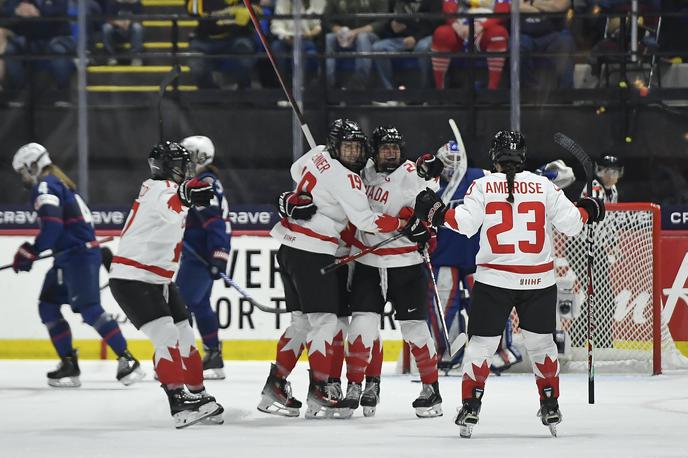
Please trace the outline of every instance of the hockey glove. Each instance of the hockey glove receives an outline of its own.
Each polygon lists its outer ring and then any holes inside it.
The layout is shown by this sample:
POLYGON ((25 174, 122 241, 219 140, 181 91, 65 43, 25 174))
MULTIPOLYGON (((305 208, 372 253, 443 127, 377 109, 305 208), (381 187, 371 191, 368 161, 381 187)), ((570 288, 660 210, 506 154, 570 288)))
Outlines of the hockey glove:
POLYGON ((577 207, 582 208, 586 211, 588 215, 587 224, 591 224, 595 222, 599 222, 603 220, 606 212, 604 203, 603 199, 587 197, 582 197, 576 204, 577 207))
POLYGON ((535 170, 535 173, 539 175, 544 176, 554 183, 557 186, 563 189, 572 184, 575 180, 575 176, 573 170, 565 164, 563 160, 557 160, 546 164, 535 170))
POLYGON ((288 217, 293 219, 302 220, 310 220, 317 210, 317 206, 313 202, 312 195, 307 192, 302 192, 298 194, 292 191, 288 191, 281 194, 278 198, 278 210, 281 217, 286 218, 288 217))
POLYGON ((423 191, 422 191, 417 195, 415 203, 415 216, 420 220, 429 222, 433 227, 441 227, 444 223, 444 219, 447 208, 440 198, 431 189, 427 188, 423 191))
POLYGON ((20 271, 25 271, 27 272, 31 270, 33 262, 35 261, 38 256, 38 253, 30 243, 26 242, 19 247, 14 257, 14 258, 12 267, 16 274, 20 271))
POLYGON ((439 177, 444 167, 444 165, 438 157, 429 153, 424 153, 416 161, 417 175, 426 180, 431 180, 439 177))
POLYGON ((214 196, 213 185, 197 178, 184 181, 180 184, 178 190, 178 195, 182 202, 182 204, 188 207, 207 207, 214 196))
POLYGON ((226 273, 228 260, 229 260, 229 255, 226 251, 222 250, 214 250, 210 264, 210 273, 213 279, 216 280, 220 279, 222 273, 226 273))
POLYGON ((418 244, 420 249, 421 245, 423 248, 427 242, 429 242, 431 235, 428 225, 423 221, 416 217, 412 217, 407 224, 401 231, 409 240, 418 244))

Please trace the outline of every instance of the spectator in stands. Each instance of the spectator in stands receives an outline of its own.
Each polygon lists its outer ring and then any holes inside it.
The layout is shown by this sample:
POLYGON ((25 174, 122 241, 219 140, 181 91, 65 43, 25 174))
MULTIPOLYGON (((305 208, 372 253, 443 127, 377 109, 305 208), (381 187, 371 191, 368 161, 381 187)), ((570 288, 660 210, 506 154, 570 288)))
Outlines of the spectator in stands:
MULTIPOLYGON (((326 35, 326 52, 330 54, 339 51, 371 52, 373 44, 378 40, 378 36, 385 27, 387 20, 372 21, 371 19, 332 17, 336 15, 375 13, 388 13, 388 0, 327 0, 327 5, 325 13, 329 31, 326 35)), ((370 58, 355 58, 355 74, 347 86, 351 89, 364 89, 369 82, 372 63, 370 58)), ((336 60, 332 58, 326 60, 326 74, 328 86, 333 87, 336 83, 335 71, 336 65, 336 60)))
MULTIPOLYGON (((25 54, 55 54, 59 55, 48 60, 50 69, 59 89, 68 89, 71 75, 74 71, 74 65, 71 58, 75 51, 75 40, 70 34, 69 22, 32 20, 13 24, 9 27, 15 34, 9 37, 5 53, 9 56, 25 54)), ((68 0, 53 0, 49 2, 41 0, 6 0, 3 6, 3 12, 5 16, 27 18, 52 17, 67 16, 68 0)), ((8 78, 8 86, 15 89, 21 89, 26 84, 25 67, 32 64, 28 61, 23 61, 9 58, 5 61, 8 78)))
MULTIPOLYGON (((544 83, 535 75, 534 58, 528 55, 533 52, 558 53, 557 57, 537 58, 539 62, 548 62, 554 69, 557 86, 563 89, 573 88, 574 60, 572 54, 576 48, 574 39, 567 26, 565 17, 526 17, 522 20, 520 43, 522 78, 521 83, 523 87, 542 88, 544 83)), ((520 7, 520 13, 564 13, 570 8, 570 0, 521 0, 520 7)))
POLYGON ((104 46, 110 57, 108 61, 108 65, 117 65, 117 59, 112 56, 117 53, 117 46, 126 43, 130 43, 130 53, 134 56, 131 60, 131 65, 138 66, 142 65, 142 60, 139 54, 143 51, 143 27, 141 23, 130 16, 142 14, 143 10, 141 0, 108 0, 106 4, 106 15, 110 18, 102 25, 103 40, 104 46))
MULTIPOLYGON (((381 39, 373 44, 372 48, 373 52, 428 52, 431 47, 433 29, 441 22, 441 19, 400 18, 388 20, 380 35, 381 39)), ((390 12, 406 15, 420 13, 440 13, 442 9, 442 0, 392 0, 390 6, 390 12)), ((375 65, 384 88, 390 90, 395 88, 392 65, 392 59, 375 59, 375 65)), ((430 65, 430 59, 425 56, 418 59, 421 76, 421 86, 426 87, 429 79, 430 65)))
MULTIPOLYGON (((187 0, 187 9, 190 14, 199 18, 199 23, 193 33, 190 42, 189 50, 208 56, 220 54, 244 54, 248 57, 221 59, 205 58, 201 57, 190 59, 191 72, 199 88, 219 88, 213 79, 213 71, 217 69, 227 61, 232 61, 238 68, 233 72, 239 89, 249 88, 251 84, 251 73, 255 61, 256 43, 253 38, 254 32, 251 23, 249 13, 242 0, 187 0), (202 19, 213 18, 208 20, 202 19)), ((260 6, 267 0, 251 0, 257 14, 261 13, 260 6)))
MULTIPOLYGON (((502 17, 478 17, 471 19, 474 23, 474 34, 475 52, 507 52, 509 35, 505 26, 508 20, 502 17)), ((436 52, 462 52, 468 50, 470 29, 469 19, 453 17, 447 19, 445 24, 441 25, 434 30, 432 41, 432 50, 436 52)), ((476 2, 471 2, 471 8, 461 8, 461 12, 465 12, 478 15, 488 13, 509 13, 510 2, 501 0, 480 0, 476 2)), ((505 57, 487 57, 488 75, 488 89, 494 90, 498 88, 502 77, 505 57)), ((432 65, 436 88, 444 90, 446 82, 446 75, 450 62, 450 57, 437 56, 432 58, 432 65)), ((459 2, 455 0, 444 0, 442 8, 443 12, 450 14, 459 12, 459 2)))
MULTIPOLYGON (((282 54, 286 57, 277 57, 281 63, 280 68, 284 70, 288 78, 291 74, 292 66, 292 59, 286 55, 293 51, 295 28, 295 21, 286 19, 274 19, 271 23, 271 32, 277 38, 272 44, 272 50, 278 56, 282 54)), ((317 69, 317 48, 316 43, 322 36, 321 20, 317 19, 301 19, 302 50, 304 54, 309 57, 306 67, 310 69, 317 69)), ((326 0, 302 0, 302 15, 322 15, 326 5, 326 0)), ((294 0, 276 0, 274 15, 289 15, 294 14, 294 0)))

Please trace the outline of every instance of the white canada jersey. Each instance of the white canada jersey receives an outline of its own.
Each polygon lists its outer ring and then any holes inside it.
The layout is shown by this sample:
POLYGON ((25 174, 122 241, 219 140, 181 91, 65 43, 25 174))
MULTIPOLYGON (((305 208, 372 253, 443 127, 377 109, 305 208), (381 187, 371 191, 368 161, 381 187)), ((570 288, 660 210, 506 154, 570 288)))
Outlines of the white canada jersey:
POLYGON ((463 204, 448 211, 445 217, 445 225, 469 237, 480 230, 480 248, 476 258, 477 268, 474 280, 490 285, 510 289, 542 289, 555 284, 551 232, 552 226, 566 235, 573 236, 579 233, 584 227, 583 215, 588 216, 570 202, 563 192, 545 177, 525 171, 515 174, 514 204, 507 202, 508 188, 505 173, 495 173, 475 180, 466 193, 463 204))
MULTIPOLYGON (((618 203, 618 193, 616 185, 614 185, 610 188, 605 188, 597 179, 593 179, 592 184, 592 193, 594 198, 602 199, 605 204, 612 203, 618 203)), ((587 189, 586 185, 581 192, 581 197, 588 197, 587 189)))
POLYGON ((113 259, 110 277, 159 284, 170 283, 177 270, 182 246, 182 240, 188 209, 182 203, 177 193, 178 185, 172 181, 148 179, 142 183, 138 197, 135 201, 125 224, 116 254, 113 259))
MULTIPOLYGON (((414 162, 407 160, 391 173, 383 173, 377 172, 373 161, 369 160, 361 175, 362 176, 370 206, 373 211, 393 215, 398 215, 404 207, 409 208, 410 217, 418 193, 428 187, 435 192, 439 187, 439 180, 426 180, 418 176, 414 162)), ((418 246, 406 238, 402 237, 369 254, 363 256, 356 261, 374 267, 386 267, 390 268, 414 265, 424 262, 418 250, 418 246)), ((352 254, 357 254, 364 248, 372 246, 384 240, 394 234, 369 233, 358 229, 356 233, 352 254)))
POLYGON ((335 255, 340 242, 340 234, 349 221, 362 230, 369 232, 392 232, 400 226, 398 218, 373 212, 370 208, 361 177, 343 166, 339 161, 331 158, 325 146, 319 145, 312 149, 294 163, 291 168, 291 176, 298 184, 295 192, 307 191, 313 195, 313 202, 317 207, 317 211, 309 221, 284 218, 273 227, 271 234, 279 243, 310 252, 335 255))

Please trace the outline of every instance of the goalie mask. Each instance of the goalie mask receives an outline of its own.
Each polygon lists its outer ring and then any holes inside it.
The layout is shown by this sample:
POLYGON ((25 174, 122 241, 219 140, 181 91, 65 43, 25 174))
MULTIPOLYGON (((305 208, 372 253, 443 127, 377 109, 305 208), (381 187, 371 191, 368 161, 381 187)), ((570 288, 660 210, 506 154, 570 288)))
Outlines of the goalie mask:
POLYGON ((46 166, 53 164, 46 148, 40 144, 36 143, 28 143, 19 148, 13 157, 12 164, 13 168, 21 177, 22 183, 29 188, 37 183, 38 177, 46 166))
POLYGON ((215 150, 213 142, 208 137, 198 135, 184 138, 180 143, 189 153, 191 161, 195 164, 196 168, 207 166, 213 162, 215 154, 215 150))
POLYGON ((376 169, 379 172, 391 173, 398 168, 400 164, 406 160, 404 149, 405 142, 402 136, 396 127, 388 126, 378 126, 373 132, 371 140, 371 149, 370 154, 376 169))
POLYGON ((195 176, 195 166, 191 161, 189 152, 183 146, 178 143, 169 141, 165 141, 154 146, 149 155, 148 161, 151 171, 151 178, 158 180, 171 180, 178 184, 187 179, 195 176))
POLYGON ((329 129, 326 147, 331 157, 339 161, 343 166, 356 173, 360 173, 365 164, 368 155, 367 151, 368 145, 368 141, 367 137, 361 129, 358 123, 352 120, 339 118, 331 123, 329 129))
POLYGON ((510 163, 515 164, 517 171, 523 170, 527 151, 525 139, 521 133, 514 131, 503 130, 495 133, 489 152, 492 164, 503 164, 510 163))
POLYGON ((462 179, 467 167, 467 161, 466 152, 460 148, 456 141, 451 140, 440 147, 437 151, 436 155, 444 165, 441 175, 446 181, 450 181, 456 175, 458 175, 458 180, 462 179))

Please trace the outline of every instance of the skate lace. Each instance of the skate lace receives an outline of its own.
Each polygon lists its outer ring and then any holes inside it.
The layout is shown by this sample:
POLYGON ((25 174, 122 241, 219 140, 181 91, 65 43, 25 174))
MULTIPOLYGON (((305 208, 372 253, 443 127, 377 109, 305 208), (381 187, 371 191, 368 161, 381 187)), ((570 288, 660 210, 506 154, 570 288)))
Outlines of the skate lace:
POLYGON ((420 394, 419 393, 419 398, 427 399, 434 395, 434 390, 432 386, 428 384, 424 384, 420 394))
POLYGON ((362 393, 363 396, 377 396, 379 384, 376 382, 367 382, 365 388, 362 393))
POLYGON ((362 391, 361 390, 361 386, 357 384, 351 384, 347 385, 347 391, 346 398, 351 399, 359 399, 361 396, 362 391))
POLYGON ((292 399, 292 391, 290 382, 286 381, 284 381, 283 390, 287 400, 292 399))

